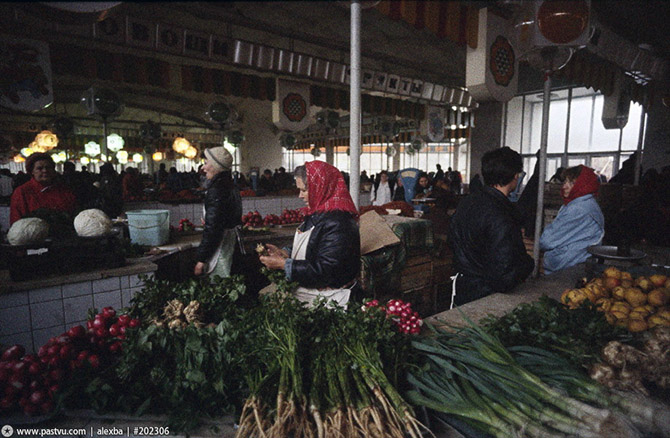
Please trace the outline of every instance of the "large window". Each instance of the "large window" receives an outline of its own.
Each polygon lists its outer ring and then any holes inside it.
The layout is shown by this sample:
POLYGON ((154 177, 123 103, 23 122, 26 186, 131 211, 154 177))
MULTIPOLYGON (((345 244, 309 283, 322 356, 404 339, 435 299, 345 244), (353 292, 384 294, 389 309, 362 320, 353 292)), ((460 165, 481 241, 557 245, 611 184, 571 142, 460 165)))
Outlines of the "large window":
MULTIPOLYGON (((436 165, 440 164, 445 173, 449 167, 460 171, 465 181, 468 177, 467 172, 469 168, 469 139, 463 138, 441 143, 428 143, 418 152, 411 154, 407 153, 410 143, 379 143, 365 144, 361 145, 360 167, 361 173, 364 169, 368 175, 378 174, 381 170, 398 170, 406 168, 417 168, 428 173, 437 171, 436 165), (396 158, 386 155, 386 148, 393 144, 398 150, 396 158), (394 167, 394 162, 398 162, 398 168, 394 167)), ((317 159, 307 150, 289 151, 283 150, 283 166, 289 171, 302 164, 306 161, 319 160, 326 161, 326 148, 321 148, 321 155, 317 159)), ((348 152, 349 146, 334 147, 333 156, 333 165, 342 171, 350 172, 350 156, 348 152)))
MULTIPOLYGON (((317 158, 310 152, 312 151, 306 149, 302 150, 283 150, 282 166, 286 169, 287 172, 292 173, 294 169, 308 161, 318 160, 321 161, 326 161, 326 153, 325 148, 319 148, 320 154, 317 158)), ((340 170, 344 170, 341 167, 340 170)))
MULTIPOLYGON (((604 101, 603 95, 586 88, 574 88, 563 90, 553 90, 550 95, 549 126, 547 141, 547 152, 548 156, 546 178, 551 178, 559 167, 569 167, 581 164, 591 167, 608 179, 615 175, 623 162, 637 147, 642 106, 631 102, 627 125, 622 129, 605 129, 601 120, 604 101)), ((539 150, 541 133, 543 104, 542 94, 534 93, 515 97, 506 104, 506 124, 503 141, 505 145, 520 152, 524 159, 524 171, 530 176, 533 172, 536 161, 536 154, 539 150)))

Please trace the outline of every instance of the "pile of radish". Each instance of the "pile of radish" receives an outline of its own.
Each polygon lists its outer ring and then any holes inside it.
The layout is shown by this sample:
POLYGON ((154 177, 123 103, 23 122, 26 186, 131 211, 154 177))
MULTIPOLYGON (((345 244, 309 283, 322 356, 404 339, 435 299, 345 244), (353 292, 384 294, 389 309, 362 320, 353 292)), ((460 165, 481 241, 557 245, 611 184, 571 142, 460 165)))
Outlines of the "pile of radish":
POLYGON ((304 219, 304 215, 300 209, 296 210, 284 209, 280 217, 281 224, 290 224, 301 223, 304 219))
MULTIPOLYGON (((387 318, 391 319, 401 333, 410 334, 419 334, 421 331, 421 326, 424 324, 418 312, 412 310, 411 303, 396 299, 392 299, 388 301, 386 306, 381 306, 381 309, 386 312, 387 318)), ((374 299, 364 304, 367 308, 380 306, 379 300, 374 299)))
POLYGON ((263 224, 264 226, 273 225, 278 225, 282 224, 281 219, 280 217, 274 214, 270 214, 265 216, 263 220, 263 224))
POLYGON ((8 413, 19 408, 27 415, 47 414, 54 409, 54 394, 61 388, 61 384, 73 373, 82 368, 95 370, 111 362, 112 357, 121 353, 122 343, 125 338, 126 329, 139 326, 141 322, 126 315, 116 316, 116 311, 111 307, 106 307, 87 322, 87 329, 80 325, 74 326, 64 333, 56 337, 52 337, 47 343, 39 348, 37 355, 27 354, 24 347, 20 345, 11 346, 3 352, 0 363, 0 413, 8 413))
POLYGON ((261 227, 263 224, 263 218, 258 211, 251 211, 244 215, 243 215, 241 219, 244 226, 251 227, 261 227))

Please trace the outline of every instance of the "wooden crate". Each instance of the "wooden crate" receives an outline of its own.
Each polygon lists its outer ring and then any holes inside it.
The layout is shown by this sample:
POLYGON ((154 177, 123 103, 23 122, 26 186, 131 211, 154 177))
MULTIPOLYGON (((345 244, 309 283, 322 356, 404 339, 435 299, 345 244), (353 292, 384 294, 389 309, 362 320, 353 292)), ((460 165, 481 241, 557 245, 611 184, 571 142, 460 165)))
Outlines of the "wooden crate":
POLYGON ((430 316, 436 313, 436 298, 434 289, 431 285, 423 288, 405 292, 400 295, 399 299, 412 304, 412 309, 419 313, 420 317, 423 318, 430 316))
POLYGON ((431 286, 431 282, 433 273, 433 263, 431 257, 427 255, 421 255, 408 258, 405 266, 400 275, 400 291, 404 293, 410 291, 431 286))

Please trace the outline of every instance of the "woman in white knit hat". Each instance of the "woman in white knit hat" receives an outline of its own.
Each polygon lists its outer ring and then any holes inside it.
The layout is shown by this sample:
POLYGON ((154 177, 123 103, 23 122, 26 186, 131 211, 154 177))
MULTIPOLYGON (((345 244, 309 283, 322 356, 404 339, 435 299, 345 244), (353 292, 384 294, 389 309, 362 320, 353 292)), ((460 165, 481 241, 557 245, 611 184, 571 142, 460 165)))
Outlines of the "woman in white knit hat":
POLYGON ((197 251, 197 262, 193 271, 196 276, 206 274, 226 277, 230 275, 236 239, 235 227, 241 224, 242 204, 239 192, 234 186, 231 174, 233 159, 232 155, 223 147, 206 148, 203 153, 205 161, 202 169, 207 179, 204 206, 205 225, 202 239, 197 251))

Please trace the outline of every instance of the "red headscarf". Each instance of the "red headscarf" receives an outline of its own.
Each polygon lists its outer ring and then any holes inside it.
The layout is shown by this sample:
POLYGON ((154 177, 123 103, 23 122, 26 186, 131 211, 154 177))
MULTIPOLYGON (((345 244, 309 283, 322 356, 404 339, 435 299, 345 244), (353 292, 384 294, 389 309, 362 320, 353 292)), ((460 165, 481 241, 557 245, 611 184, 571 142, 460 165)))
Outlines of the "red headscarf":
POLYGON ((323 161, 313 161, 305 163, 307 176, 308 200, 307 214, 339 210, 346 211, 357 217, 357 211, 346 185, 345 181, 340 171, 335 167, 323 161))
POLYGON ((580 165, 581 171, 572 188, 568 196, 569 197, 563 197, 563 203, 566 205, 573 200, 580 197, 590 194, 596 195, 600 186, 598 178, 593 169, 582 165, 580 165))

